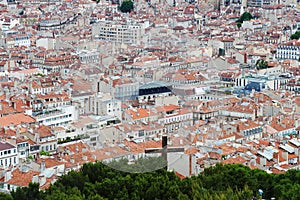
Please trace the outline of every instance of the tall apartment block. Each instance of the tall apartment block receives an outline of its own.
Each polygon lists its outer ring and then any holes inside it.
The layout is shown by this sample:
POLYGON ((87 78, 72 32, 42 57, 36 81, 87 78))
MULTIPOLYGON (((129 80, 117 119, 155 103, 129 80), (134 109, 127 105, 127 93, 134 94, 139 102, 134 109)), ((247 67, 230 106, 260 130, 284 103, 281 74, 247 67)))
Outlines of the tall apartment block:
POLYGON ((106 41, 110 41, 118 43, 131 44, 139 44, 145 31, 143 27, 140 25, 135 23, 127 22, 122 22, 122 23, 115 21, 101 21, 93 25, 92 32, 94 39, 98 39, 106 41))

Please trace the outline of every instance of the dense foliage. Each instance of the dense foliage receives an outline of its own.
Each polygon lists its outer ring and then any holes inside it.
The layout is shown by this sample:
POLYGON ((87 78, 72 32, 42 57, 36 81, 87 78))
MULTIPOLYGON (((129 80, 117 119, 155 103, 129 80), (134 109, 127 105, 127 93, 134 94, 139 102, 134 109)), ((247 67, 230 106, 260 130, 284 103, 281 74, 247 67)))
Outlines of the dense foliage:
POLYGON ((130 12, 132 11, 134 7, 133 6, 133 2, 130 0, 124 0, 121 4, 119 8, 121 12, 126 13, 130 12))
POLYGON ((255 65, 257 70, 266 69, 268 68, 268 61, 262 59, 258 59, 260 60, 257 60, 256 65, 255 65))
POLYGON ((258 169, 252 170, 245 166, 239 165, 218 165, 214 167, 205 169, 205 171, 196 177, 186 178, 182 180, 172 172, 165 171, 165 168, 152 172, 146 173, 127 173, 113 169, 102 163, 98 162, 94 164, 90 163, 84 165, 79 173, 74 171, 64 176, 47 190, 38 192, 38 184, 32 184, 27 188, 20 188, 11 194, 13 199, 22 200, 30 199, 32 200, 37 199, 54 200, 59 199, 72 200, 88 199, 92 200, 113 199, 143 199, 147 200, 158 199, 178 199, 182 200, 189 199, 205 199, 209 200, 228 199, 234 200, 251 199, 255 196, 259 198, 258 190, 261 189, 264 191, 262 198, 270 199, 272 196, 277 199, 288 200, 300 199, 300 171, 291 170, 284 174, 276 175, 267 173, 258 169))
POLYGON ((299 39, 300 37, 300 31, 297 31, 293 34, 292 34, 290 38, 293 40, 294 39, 299 39))
POLYGON ((117 161, 113 161, 105 164, 114 169, 115 169, 126 172, 138 173, 149 172, 164 168, 167 164, 165 160, 161 157, 150 157, 148 158, 142 158, 138 159, 133 163, 135 164, 127 164, 129 163, 127 159, 122 159, 117 161))
POLYGON ((253 17, 251 14, 252 13, 246 12, 244 12, 236 22, 237 23, 237 27, 240 28, 242 23, 245 21, 248 21, 254 18, 253 17))

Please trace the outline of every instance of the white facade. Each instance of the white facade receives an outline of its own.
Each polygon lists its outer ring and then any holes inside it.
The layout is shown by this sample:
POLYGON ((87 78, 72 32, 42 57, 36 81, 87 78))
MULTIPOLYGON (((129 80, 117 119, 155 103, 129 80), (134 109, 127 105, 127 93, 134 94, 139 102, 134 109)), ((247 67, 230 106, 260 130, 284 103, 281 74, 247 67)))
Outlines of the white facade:
POLYGON ((0 166, 5 167, 3 168, 8 168, 10 166, 16 166, 18 163, 18 154, 16 146, 13 145, 6 142, 0 142, 0 166))
POLYGON ((229 117, 238 118, 242 118, 246 119, 249 118, 253 120, 255 119, 255 114, 253 110, 253 113, 235 112, 237 111, 227 110, 220 110, 219 113, 219 115, 221 115, 229 117))
POLYGON ((139 24, 134 24, 129 22, 125 23, 121 23, 114 21, 101 21, 94 25, 93 24, 92 30, 93 36, 97 39, 108 41, 111 41, 119 43, 130 44, 138 44, 141 40, 141 38, 145 31, 144 30, 139 24))
POLYGON ((11 36, 8 40, 7 38, 7 44, 6 42, 7 47, 12 48, 10 47, 20 46, 18 47, 23 46, 29 47, 31 44, 30 37, 26 35, 15 35, 11 36))
POLYGON ((166 115, 165 117, 157 119, 159 124, 164 124, 167 132, 173 131, 178 129, 179 128, 184 125, 192 125, 193 119, 193 113, 191 112, 187 112, 189 113, 180 114, 176 114, 166 115))
POLYGON ((121 119, 122 115, 121 106, 121 101, 117 99, 111 99, 113 98, 109 95, 107 94, 99 94, 91 97, 90 102, 90 112, 91 112, 96 115, 104 116, 108 115, 118 117, 116 118, 121 119))
POLYGON ((290 59, 294 60, 298 60, 300 56, 300 46, 288 45, 278 45, 277 51, 276 54, 276 58, 279 60, 290 59))
POLYGON ((139 88, 139 84, 138 82, 134 82, 132 83, 128 83, 124 84, 116 85, 114 92, 114 97, 122 101, 129 100, 133 100, 137 98, 138 96, 139 88))
POLYGON ((54 49, 55 47, 56 40, 52 38, 40 38, 36 40, 36 47, 43 47, 48 50, 50 49, 54 49))
POLYGON ((48 113, 50 114, 42 114, 35 117, 37 121, 38 122, 44 124, 42 125, 51 126, 62 126, 74 121, 77 119, 75 108, 75 106, 69 105, 66 106, 58 107, 57 111, 51 112, 48 113))
POLYGON ((100 61, 100 54, 99 52, 91 51, 83 50, 85 51, 82 51, 78 53, 80 61, 83 63, 99 63, 100 61))

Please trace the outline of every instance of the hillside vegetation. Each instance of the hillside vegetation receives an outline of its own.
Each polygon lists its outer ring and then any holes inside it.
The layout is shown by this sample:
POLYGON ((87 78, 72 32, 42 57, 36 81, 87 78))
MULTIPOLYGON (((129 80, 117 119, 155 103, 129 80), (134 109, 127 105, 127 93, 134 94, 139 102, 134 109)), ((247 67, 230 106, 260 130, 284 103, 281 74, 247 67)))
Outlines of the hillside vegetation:
POLYGON ((251 199, 255 196, 259 198, 258 189, 263 190, 262 198, 269 199, 273 197, 284 200, 300 200, 300 170, 291 170, 284 174, 270 174, 258 169, 252 170, 246 166, 238 165, 223 165, 219 164, 214 167, 208 168, 197 177, 186 178, 181 180, 174 172, 169 172, 164 168, 158 170, 153 172, 143 173, 128 173, 116 170, 100 162, 92 163, 85 164, 79 172, 72 171, 68 174, 61 177, 58 181, 45 191, 38 191, 38 184, 31 184, 26 188, 19 188, 10 195, 3 195, 2 199, 6 199, 25 200, 30 199, 56 200, 61 199, 72 200, 87 199, 91 200, 114 199, 122 199, 126 200, 143 199, 147 200, 158 199, 178 199, 182 200, 189 199, 209 199, 213 200, 224 199, 238 200, 245 199, 251 199))

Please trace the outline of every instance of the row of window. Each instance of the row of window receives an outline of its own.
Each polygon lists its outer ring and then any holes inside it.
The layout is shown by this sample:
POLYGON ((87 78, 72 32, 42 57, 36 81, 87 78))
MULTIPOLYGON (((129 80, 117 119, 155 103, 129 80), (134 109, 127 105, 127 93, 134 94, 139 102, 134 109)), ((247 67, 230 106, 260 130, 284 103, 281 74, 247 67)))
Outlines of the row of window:
POLYGON ((260 133, 262 132, 262 128, 260 127, 258 128, 257 128, 249 130, 244 131, 244 135, 247 136, 255 134, 260 133))
POLYGON ((188 115, 184 115, 182 116, 177 117, 167 118, 165 119, 165 123, 169 123, 181 121, 191 119, 188 115))
POLYGON ((45 152, 51 151, 56 149, 56 144, 51 145, 53 144, 50 145, 42 146, 42 150, 41 148, 42 151, 47 151, 45 152))
POLYGON ((19 148, 28 147, 30 145, 27 143, 20 143, 22 144, 18 144, 17 147, 19 148))
POLYGON ((1 156, 6 155, 8 155, 12 153, 12 152, 15 153, 16 153, 16 149, 12 149, 14 150, 5 150, 0 152, 0 154, 1 156))
POLYGON ((3 166, 16 165, 17 164, 17 160, 16 157, 11 158, 10 156, 10 158, 0 159, 0 165, 3 166))
POLYGON ((64 115, 59 117, 49 118, 51 119, 46 119, 45 122, 49 122, 54 121, 61 119, 65 119, 70 117, 73 115, 71 114, 67 115, 64 115))

